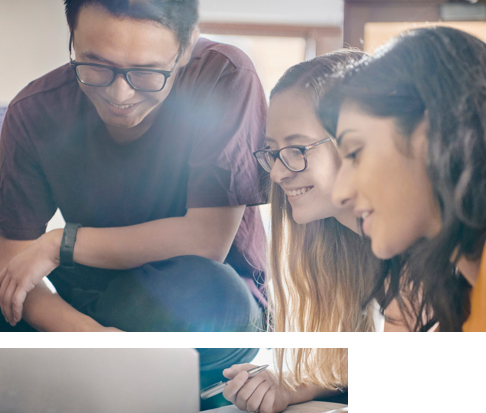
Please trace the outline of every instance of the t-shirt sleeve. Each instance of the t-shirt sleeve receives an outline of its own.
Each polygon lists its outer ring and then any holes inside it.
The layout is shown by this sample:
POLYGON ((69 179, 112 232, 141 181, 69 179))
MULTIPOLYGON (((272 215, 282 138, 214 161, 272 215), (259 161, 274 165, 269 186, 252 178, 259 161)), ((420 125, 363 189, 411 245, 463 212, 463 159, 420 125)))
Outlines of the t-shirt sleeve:
POLYGON ((196 121, 194 125, 194 139, 189 161, 189 175, 187 199, 187 208, 250 205, 264 203, 265 199, 260 182, 262 173, 252 153, 262 148, 265 137, 266 101, 263 89, 256 73, 251 67, 240 68, 224 62, 225 56, 216 56, 211 64, 216 68, 215 60, 220 60, 221 65, 226 64, 205 101, 200 101, 193 117, 196 121))
POLYGON ((2 126, 0 136, 0 235, 10 240, 25 240, 36 239, 45 232, 47 223, 55 212, 56 206, 41 168, 36 158, 36 152, 28 132, 21 105, 18 103, 7 110, 2 126))

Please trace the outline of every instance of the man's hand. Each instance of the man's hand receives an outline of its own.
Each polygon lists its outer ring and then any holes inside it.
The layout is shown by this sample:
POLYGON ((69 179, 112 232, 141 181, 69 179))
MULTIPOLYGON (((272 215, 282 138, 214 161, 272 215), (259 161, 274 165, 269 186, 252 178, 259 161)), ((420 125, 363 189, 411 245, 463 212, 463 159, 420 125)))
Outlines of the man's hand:
POLYGON ((257 366, 250 364, 241 364, 239 365, 234 365, 230 368, 223 371, 223 375, 228 379, 232 379, 225 388, 223 392, 223 396, 241 410, 250 412, 271 413, 276 413, 281 412, 288 406, 290 398, 289 390, 283 386, 279 386, 278 380, 274 374, 270 371, 266 370, 262 372, 250 379, 247 371, 257 366))
POLYGON ((0 305, 2 313, 8 323, 13 326, 21 320, 23 306, 27 293, 31 291, 43 278, 51 273, 59 264, 59 254, 60 242, 62 235, 62 230, 56 230, 42 236, 28 247, 13 258, 0 272, 0 305))

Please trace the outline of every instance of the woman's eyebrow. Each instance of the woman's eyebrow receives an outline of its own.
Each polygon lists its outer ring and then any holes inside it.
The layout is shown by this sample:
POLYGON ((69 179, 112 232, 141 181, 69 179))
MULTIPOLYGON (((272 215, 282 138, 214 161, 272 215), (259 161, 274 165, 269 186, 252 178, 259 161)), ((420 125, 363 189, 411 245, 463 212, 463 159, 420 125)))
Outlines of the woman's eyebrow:
POLYGON ((341 144, 345 134, 355 131, 354 129, 347 129, 345 130, 338 135, 340 136, 337 136, 336 141, 337 146, 341 146, 341 144))
POLYGON ((289 143, 290 143, 295 140, 302 139, 313 141, 315 139, 313 138, 303 134, 291 134, 293 135, 286 136, 283 140, 289 143))
MULTIPOLYGON (((283 141, 289 144, 292 144, 292 140, 293 141, 300 139, 304 139, 313 142, 315 139, 306 135, 300 134, 292 134, 283 138, 283 141)), ((270 142, 275 144, 279 143, 274 139, 271 139, 273 138, 267 136, 264 141, 268 143, 270 142)))

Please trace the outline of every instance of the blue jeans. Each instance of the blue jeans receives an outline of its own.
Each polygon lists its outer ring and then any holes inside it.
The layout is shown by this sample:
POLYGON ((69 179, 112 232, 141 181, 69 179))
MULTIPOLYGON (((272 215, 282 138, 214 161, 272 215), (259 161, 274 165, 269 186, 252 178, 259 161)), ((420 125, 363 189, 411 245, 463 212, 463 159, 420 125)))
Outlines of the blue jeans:
POLYGON ((98 321, 102 325, 116 327, 124 331, 141 332, 208 332, 215 331, 220 332, 259 331, 262 326, 262 311, 241 277, 228 265, 197 256, 181 256, 153 263, 129 270, 107 270, 78 265, 73 269, 57 268, 49 277, 60 295, 76 309, 98 321))

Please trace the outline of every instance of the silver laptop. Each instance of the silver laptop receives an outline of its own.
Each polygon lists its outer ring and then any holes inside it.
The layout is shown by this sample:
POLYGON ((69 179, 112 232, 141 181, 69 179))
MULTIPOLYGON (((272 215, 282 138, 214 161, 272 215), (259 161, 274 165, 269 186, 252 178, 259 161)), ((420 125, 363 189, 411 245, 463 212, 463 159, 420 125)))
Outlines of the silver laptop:
POLYGON ((27 413, 194 413, 199 412, 199 370, 198 353, 192 349, 4 349, 0 350, 0 413, 22 412, 27 413))

